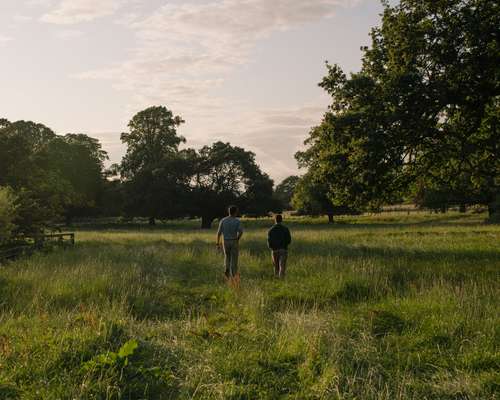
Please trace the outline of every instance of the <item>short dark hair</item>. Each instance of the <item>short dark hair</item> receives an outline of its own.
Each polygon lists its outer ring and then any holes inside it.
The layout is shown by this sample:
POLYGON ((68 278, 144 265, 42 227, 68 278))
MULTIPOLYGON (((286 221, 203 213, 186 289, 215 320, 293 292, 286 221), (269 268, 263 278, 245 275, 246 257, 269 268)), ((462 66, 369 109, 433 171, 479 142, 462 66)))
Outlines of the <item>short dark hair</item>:
POLYGON ((277 214, 276 213, 275 218, 276 223, 281 223, 283 219, 282 215, 281 214, 277 214))
POLYGON ((228 207, 229 214, 232 216, 236 215, 238 212, 238 207, 234 205, 232 205, 228 207))

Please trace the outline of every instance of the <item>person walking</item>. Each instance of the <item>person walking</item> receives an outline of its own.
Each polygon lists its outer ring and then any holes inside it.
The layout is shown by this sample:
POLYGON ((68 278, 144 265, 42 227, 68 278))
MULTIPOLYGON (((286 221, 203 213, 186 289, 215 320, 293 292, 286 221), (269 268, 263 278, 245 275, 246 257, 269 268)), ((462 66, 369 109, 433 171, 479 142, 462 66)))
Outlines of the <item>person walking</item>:
POLYGON ((219 250, 221 247, 221 237, 223 237, 223 245, 225 273, 225 277, 230 281, 235 280, 237 284, 239 280, 238 264, 239 248, 239 241, 243 235, 243 231, 240 220, 237 218, 238 210, 237 206, 229 206, 228 211, 229 215, 220 221, 217 236, 217 240, 216 245, 219 250))
POLYGON ((275 223, 268 232, 268 246, 272 252, 272 259, 274 267, 275 276, 279 278, 285 278, 286 266, 288 254, 288 247, 291 242, 291 235, 289 229, 282 224, 283 218, 281 214, 277 214, 275 217, 275 223))

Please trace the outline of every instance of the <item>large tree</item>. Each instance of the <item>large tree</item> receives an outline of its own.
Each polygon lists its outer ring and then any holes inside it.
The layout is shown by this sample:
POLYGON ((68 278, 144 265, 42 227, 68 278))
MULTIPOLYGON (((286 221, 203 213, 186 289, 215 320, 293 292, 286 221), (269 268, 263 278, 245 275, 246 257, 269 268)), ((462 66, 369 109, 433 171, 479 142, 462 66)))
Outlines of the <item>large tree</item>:
POLYGON ((242 148, 221 142, 217 142, 210 146, 205 146, 198 151, 192 190, 193 198, 193 207, 192 214, 202 218, 202 228, 210 228, 214 219, 224 216, 228 205, 235 204, 239 206, 243 212, 260 215, 272 209, 273 205, 272 198, 273 182, 266 174, 262 173, 255 161, 255 154, 242 148))
POLYGON ((146 109, 136 114, 129 123, 129 132, 121 134, 121 141, 127 145, 127 150, 120 167, 120 171, 125 184, 128 213, 139 216, 148 216, 152 225, 156 218, 166 219, 180 216, 185 213, 185 203, 183 199, 187 192, 189 182, 192 175, 190 151, 180 151, 178 146, 186 140, 177 134, 177 129, 184 121, 178 116, 174 116, 172 112, 163 106, 154 106, 146 109))
MULTIPOLYGON (((328 74, 320 84, 332 97, 332 103, 321 124, 312 130, 307 143, 308 149, 297 156, 316 178, 326 183, 328 196, 334 204, 347 204, 359 207, 374 206, 398 199, 417 183, 430 187, 445 187, 455 192, 464 191, 470 199, 485 204, 492 204, 499 191, 500 163, 500 134, 498 130, 500 83, 500 43, 499 38, 500 12, 498 3, 486 0, 402 0, 399 5, 392 7, 386 3, 381 26, 372 30, 372 46, 364 49, 363 66, 360 72, 347 77, 337 65, 328 66, 328 74)), ((495 207, 490 207, 490 214, 496 212, 495 207)))

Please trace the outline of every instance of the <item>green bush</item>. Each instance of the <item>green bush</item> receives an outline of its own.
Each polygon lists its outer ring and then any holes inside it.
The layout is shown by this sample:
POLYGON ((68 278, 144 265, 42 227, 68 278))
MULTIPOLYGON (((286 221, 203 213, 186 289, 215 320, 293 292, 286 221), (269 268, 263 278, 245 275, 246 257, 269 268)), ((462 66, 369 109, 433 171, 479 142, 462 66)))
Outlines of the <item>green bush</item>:
POLYGON ((12 232, 15 227, 13 223, 16 215, 15 196, 11 189, 7 187, 0 187, 0 244, 4 243, 10 239, 12 232))

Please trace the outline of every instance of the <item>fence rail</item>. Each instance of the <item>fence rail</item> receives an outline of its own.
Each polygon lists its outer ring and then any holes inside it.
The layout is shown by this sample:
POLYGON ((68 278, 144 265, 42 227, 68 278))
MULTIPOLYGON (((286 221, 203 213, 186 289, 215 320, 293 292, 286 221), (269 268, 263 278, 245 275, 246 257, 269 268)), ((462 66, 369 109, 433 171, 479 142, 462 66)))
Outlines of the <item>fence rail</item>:
POLYGON ((24 255, 30 255, 38 250, 42 250, 50 246, 58 246, 63 247, 74 246, 75 242, 75 233, 59 233, 57 234, 47 234, 26 238, 24 239, 30 239, 32 243, 21 245, 15 245, 2 250, 0 248, 0 263, 15 259, 24 255))

